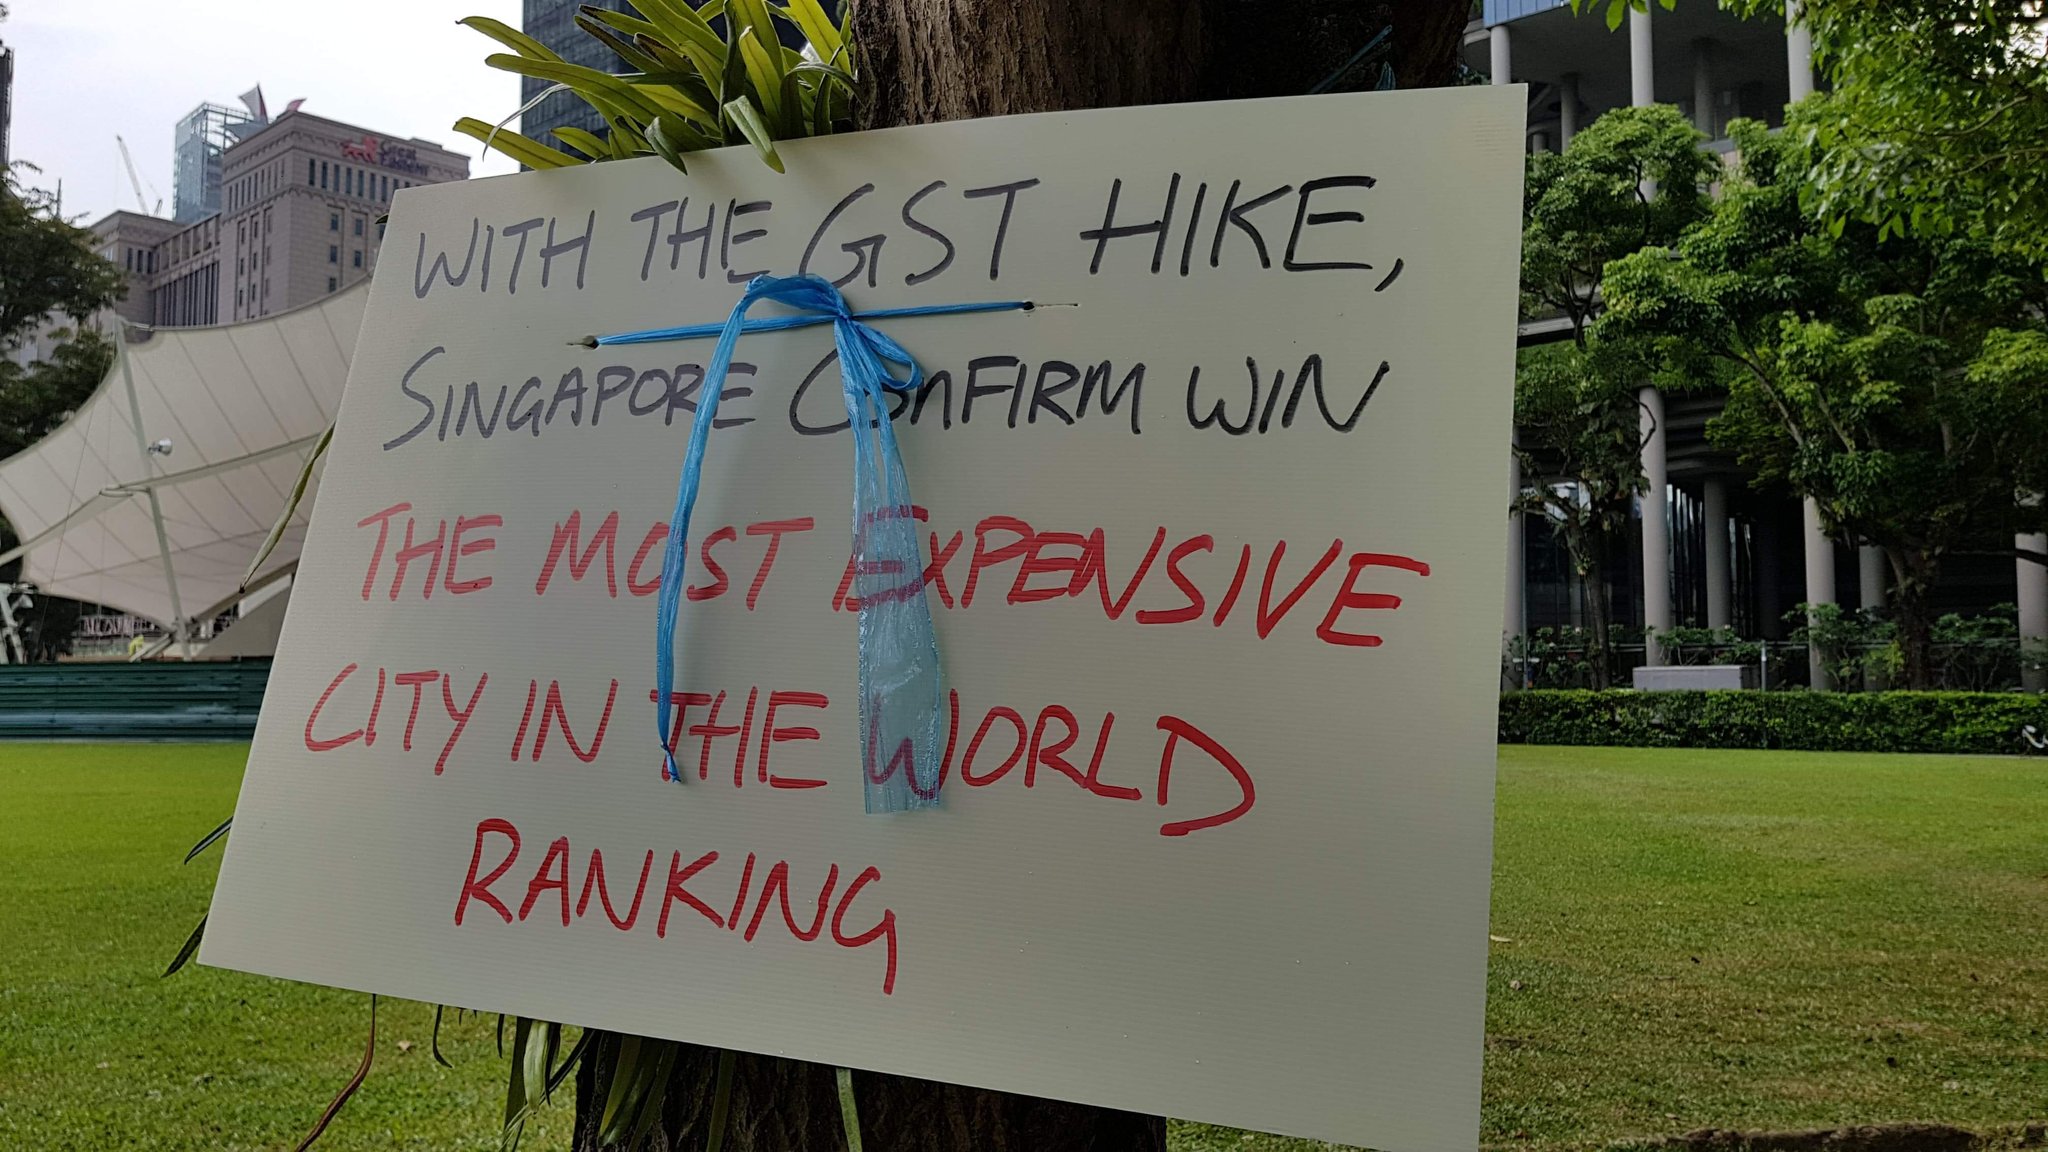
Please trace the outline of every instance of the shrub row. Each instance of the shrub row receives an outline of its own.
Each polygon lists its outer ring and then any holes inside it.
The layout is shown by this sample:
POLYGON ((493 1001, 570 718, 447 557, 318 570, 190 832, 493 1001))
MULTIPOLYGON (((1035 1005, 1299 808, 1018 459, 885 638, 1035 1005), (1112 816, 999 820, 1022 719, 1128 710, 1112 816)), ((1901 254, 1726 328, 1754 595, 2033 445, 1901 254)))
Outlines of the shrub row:
POLYGON ((1707 748, 1759 748, 1834 751, 2011 754, 2026 749, 2019 730, 2029 724, 2048 737, 2048 697, 2015 693, 1943 692, 1832 693, 1735 691, 1527 690, 1503 694, 1498 718, 1501 743, 1707 748))

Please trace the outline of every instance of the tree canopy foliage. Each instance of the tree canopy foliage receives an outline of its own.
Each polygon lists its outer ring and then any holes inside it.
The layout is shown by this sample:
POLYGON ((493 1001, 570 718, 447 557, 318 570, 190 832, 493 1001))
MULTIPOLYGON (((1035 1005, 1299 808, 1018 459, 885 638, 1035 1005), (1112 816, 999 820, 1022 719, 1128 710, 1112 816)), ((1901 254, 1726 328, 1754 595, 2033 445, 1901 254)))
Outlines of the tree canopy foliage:
MULTIPOLYGON (((58 217, 53 196, 21 185, 11 171, 0 175, 0 352, 11 353, 29 332, 54 315, 81 321, 118 300, 126 288, 121 271, 96 253, 92 234, 58 217)), ((11 355, 0 355, 0 460, 25 449, 66 419, 97 385, 111 360, 111 345, 102 335, 80 326, 57 346, 48 359, 22 365, 11 355)), ((0 552, 14 545, 12 530, 0 520, 0 552)))
POLYGON ((1883 547, 1889 561, 1906 674, 1915 688, 1927 685, 1931 593, 1945 557, 1965 548, 1992 547, 2043 516, 2017 494, 2040 480, 2040 446, 2048 435, 2047 347, 2041 326, 2048 290, 2040 265, 1977 234, 1902 235, 1883 225, 1829 218, 1817 211, 1814 184, 1830 179, 1829 145, 1812 135, 1772 134, 1751 121, 1732 127, 1741 162, 1707 217, 1668 251, 1647 249, 1609 265, 1603 331, 1617 338, 1659 339, 1674 371, 1725 384, 1728 400, 1709 435, 1756 471, 1759 484, 1781 483, 1816 502, 1829 532, 1883 547))
POLYGON ((1570 341, 1522 352, 1516 379, 1516 423, 1522 438, 1517 450, 1529 483, 1516 507, 1543 518, 1556 532, 1582 585, 1596 683, 1604 687, 1611 641, 1605 578, 1615 551, 1629 530, 1635 499, 1645 484, 1640 462, 1641 412, 1636 393, 1654 367, 1653 340, 1609 337, 1598 322, 1604 306, 1604 281, 1609 263, 1647 247, 1662 249, 1708 212, 1707 188, 1720 164, 1699 148, 1699 133, 1669 106, 1611 110, 1575 136, 1564 153, 1535 152, 1528 159, 1521 281, 1524 317, 1562 316, 1570 322, 1570 341))

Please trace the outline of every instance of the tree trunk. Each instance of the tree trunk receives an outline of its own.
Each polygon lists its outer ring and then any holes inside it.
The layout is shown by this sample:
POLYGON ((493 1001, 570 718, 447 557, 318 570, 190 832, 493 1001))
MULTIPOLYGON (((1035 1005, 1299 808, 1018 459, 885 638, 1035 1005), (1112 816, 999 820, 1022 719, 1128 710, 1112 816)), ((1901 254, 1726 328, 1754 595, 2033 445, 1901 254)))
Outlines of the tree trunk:
MULTIPOLYGON (((853 1077, 863 1148, 881 1152, 1141 1152, 1166 1146, 1162 1118, 893 1076, 856 1072, 853 1077)), ((833 1067, 740 1052, 736 1058, 723 1148, 732 1152, 837 1152, 848 1147, 833 1067)), ((658 1126, 637 1152, 702 1152, 706 1147, 718 1055, 715 1049, 682 1044, 658 1126)), ((591 1152, 630 1152, 622 1145, 600 1145, 597 1128, 617 1054, 617 1037, 601 1033, 577 1070, 574 1148, 591 1152)))
POLYGON ((1932 618, 1931 595, 1938 576, 1938 564, 1933 558, 1906 549, 1887 549, 1888 558, 1893 568, 1896 584, 1893 608, 1907 688, 1917 691, 1930 690, 1934 685, 1932 654, 1932 618))
POLYGON ((1588 656, 1593 690, 1605 690, 1611 684, 1611 620, 1606 578, 1606 539, 1597 524, 1588 524, 1586 539, 1574 560, 1581 582, 1581 593, 1589 637, 1588 656))
MULTIPOLYGON (((1399 87, 1443 84, 1451 78, 1470 0, 1404 0, 1397 4, 1340 0, 854 0, 852 36, 859 59, 861 127, 874 128, 1020 113, 1308 92, 1388 26, 1399 87)), ((854 1080, 862 1141, 875 1152, 1165 1152, 1164 1118, 888 1075, 857 1073, 854 1080)), ((833 1152, 847 1147, 834 1069, 776 1057, 740 1054, 736 1061, 724 1152, 833 1152)), ((643 1147, 660 1152, 697 1152, 705 1147, 717 1051, 684 1044, 655 1131, 643 1147)), ((596 1041, 576 1072, 576 1152, 626 1152, 597 1143, 597 1128, 618 1050, 614 1037, 596 1041)), ((1346 74, 1334 89, 1372 88, 1373 82, 1346 74)))

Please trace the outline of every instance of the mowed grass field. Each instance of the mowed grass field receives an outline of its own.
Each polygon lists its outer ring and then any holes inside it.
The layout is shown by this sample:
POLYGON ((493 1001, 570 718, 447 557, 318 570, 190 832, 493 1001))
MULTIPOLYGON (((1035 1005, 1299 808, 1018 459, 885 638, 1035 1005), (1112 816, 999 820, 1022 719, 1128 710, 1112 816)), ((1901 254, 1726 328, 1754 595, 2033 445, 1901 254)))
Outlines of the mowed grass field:
MULTIPOLYGON (((1707 1126, 1780 1129, 1905 1121, 1945 1122, 1983 1131, 2048 1118, 2048 760, 1504 747, 1501 758, 1483 1137, 1492 1148, 1550 1150, 1649 1140, 1707 1126)), ((0 746, 0 1149, 289 1149, 361 1059, 367 1002, 356 995, 201 968, 158 978, 208 900, 217 854, 181 868, 181 853, 232 808, 245 749, 225 746, 0 746)), ((505 1064, 494 1055, 492 1022, 472 1019, 444 1027, 445 1070, 428 1056, 432 1008, 388 1001, 380 1013, 376 1070, 320 1144, 321 1149, 495 1148, 505 1064)), ((1304 1152, 1322 1145, 1177 1123, 1176 1152, 1304 1152)), ((529 1149, 566 1146, 566 1100, 528 1129, 529 1149)))

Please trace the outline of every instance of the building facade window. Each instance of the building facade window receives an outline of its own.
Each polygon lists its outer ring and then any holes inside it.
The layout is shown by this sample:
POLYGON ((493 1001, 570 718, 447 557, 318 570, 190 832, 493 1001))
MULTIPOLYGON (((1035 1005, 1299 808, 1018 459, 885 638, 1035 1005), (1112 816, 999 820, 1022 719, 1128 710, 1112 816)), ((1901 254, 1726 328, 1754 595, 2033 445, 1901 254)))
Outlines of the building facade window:
POLYGON ((329 164, 325 161, 320 161, 320 188, 326 191, 329 187, 329 164))
POLYGON ((334 245, 330 245, 329 252, 329 260, 330 264, 338 264, 338 246, 334 245))
POLYGON ((312 158, 308 158, 308 176, 307 185, 312 188, 316 183, 316 173, 317 161, 312 158))
POLYGON ((330 293, 336 291, 338 285, 335 277, 331 276, 327 278, 327 289, 330 293))
POLYGON ((352 252, 352 264, 354 268, 360 269, 363 265, 363 252, 359 249, 352 252))
POLYGON ((364 234, 363 219, 360 215, 353 219, 353 232, 355 236, 360 237, 364 234))
POLYGON ((330 231, 339 231, 340 217, 340 213, 330 213, 330 231))

